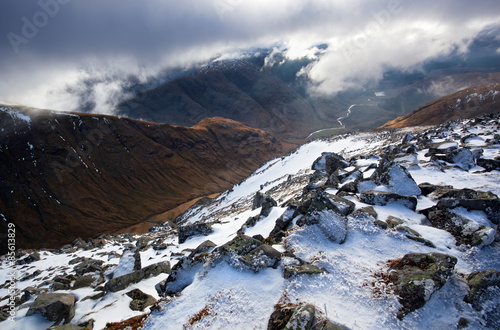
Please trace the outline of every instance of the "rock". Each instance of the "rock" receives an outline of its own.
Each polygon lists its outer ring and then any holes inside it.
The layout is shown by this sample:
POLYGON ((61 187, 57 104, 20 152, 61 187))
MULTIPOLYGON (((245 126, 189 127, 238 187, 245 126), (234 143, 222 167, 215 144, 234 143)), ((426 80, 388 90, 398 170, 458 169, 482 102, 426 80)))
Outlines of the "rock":
POLYGON ((490 172, 494 170, 500 170, 500 160, 494 159, 488 159, 480 158, 478 159, 477 160, 477 165, 484 168, 486 171, 490 172))
POLYGON ((343 185, 339 188, 338 194, 344 193, 349 194, 353 194, 358 193, 358 185, 356 181, 351 181, 353 182, 349 182, 343 185))
POLYGON ((496 270, 485 270, 487 271, 475 272, 467 276, 467 282, 470 288, 468 295, 464 298, 465 302, 470 303, 473 307, 482 314, 488 328, 496 329, 500 329, 500 311, 497 304, 500 298, 500 272, 496 270))
POLYGON ((436 247, 433 242, 432 242, 428 240, 418 236, 406 235, 407 238, 425 245, 432 248, 436 248, 436 247))
POLYGON ((157 284, 155 287, 159 295, 162 296, 174 294, 179 293, 192 283, 197 273, 203 269, 203 265, 206 259, 205 257, 196 258, 184 257, 172 268, 170 275, 167 279, 157 284))
POLYGON ((339 209, 340 213, 346 216, 350 214, 354 211, 355 207, 355 203, 352 202, 346 199, 336 195, 331 195, 327 193, 325 195, 329 198, 333 205, 335 205, 338 211, 339 209))
POLYGON ((163 273, 169 274, 171 270, 170 267, 170 263, 167 261, 154 264, 146 267, 140 270, 132 272, 132 273, 117 277, 111 279, 106 283, 105 288, 106 291, 116 292, 127 288, 130 284, 134 284, 148 278, 157 276, 163 273))
POLYGON ((401 219, 397 218, 393 216, 389 216, 386 220, 386 222, 389 228, 391 228, 391 229, 403 224, 404 221, 401 219))
POLYGON ((84 261, 77 265, 73 268, 76 273, 80 275, 87 274, 85 273, 102 272, 103 268, 101 267, 104 262, 100 260, 90 259, 84 259, 84 261))
POLYGON ((401 195, 413 196, 414 195, 421 195, 421 190, 411 176, 407 169, 400 165, 389 161, 385 159, 381 159, 379 165, 374 173, 371 178, 376 183, 379 185, 384 185, 390 188, 392 192, 401 195))
POLYGON ((443 160, 444 160, 449 163, 452 163, 465 170, 469 170, 475 166, 476 166, 475 160, 473 155, 471 151, 469 149, 461 148, 462 149, 455 150, 447 154, 446 155, 443 160))
POLYGON ((83 239, 79 237, 80 238, 75 239, 72 243, 72 246, 78 248, 84 248, 88 245, 83 239))
POLYGON ((354 214, 351 215, 355 215, 359 213, 363 213, 367 214, 375 219, 377 219, 378 215, 374 208, 372 206, 368 206, 359 209, 352 213, 354 214))
POLYGON ((319 274, 327 272, 325 269, 321 268, 318 267, 309 263, 304 262, 297 265, 295 264, 288 264, 284 266, 284 277, 287 279, 303 275, 312 275, 319 274))
POLYGON ((292 222, 294 218, 295 208, 289 207, 288 207, 286 211, 276 220, 275 225, 272 231, 270 232, 269 237, 270 238, 276 243, 280 242, 285 235, 285 233, 289 226, 292 222))
POLYGON ((457 149, 458 148, 458 144, 456 142, 452 141, 443 141, 445 142, 434 143, 429 146, 429 150, 427 154, 425 156, 427 157, 438 154, 445 154, 453 151, 457 149))
POLYGON ((28 316, 34 314, 41 314, 50 321, 54 321, 56 325, 62 322, 65 324, 69 323, 75 315, 75 298, 73 295, 61 293, 44 293, 39 295, 29 309, 26 315, 28 316))
POLYGON ((41 259, 40 254, 39 252, 33 252, 35 253, 31 253, 22 258, 17 260, 16 263, 18 265, 22 265, 29 264, 33 262, 38 261, 41 259))
POLYGON ((265 217, 269 216, 270 212, 271 212, 272 208, 277 206, 277 202, 270 196, 265 195, 262 201, 261 206, 262 208, 260 214, 261 217, 265 217))
POLYGON ((88 321, 77 325, 75 324, 68 324, 53 326, 48 328, 48 330, 92 330, 94 327, 94 322, 96 322, 92 319, 88 321))
POLYGON ((268 245, 262 244, 243 256, 239 258, 241 262, 257 273, 264 268, 269 267, 276 268, 281 260, 281 253, 275 249, 268 245))
POLYGON ((287 305, 283 306, 280 305, 276 306, 274 311, 271 315, 269 320, 267 330, 283 330, 294 313, 296 306, 294 305, 287 305))
POLYGON ((194 250, 193 250, 189 256, 191 258, 193 258, 202 253, 206 253, 210 251, 212 249, 216 247, 216 244, 209 240, 207 240, 202 243, 194 250))
POLYGON ((71 285, 63 283, 59 282, 54 282, 52 286, 52 290, 54 291, 65 290, 69 290, 71 285))
POLYGON ((136 245, 136 247, 138 251, 143 251, 147 248, 149 243, 149 239, 147 237, 143 236, 142 236, 137 240, 136 245))
POLYGON ((242 256, 248 253, 257 247, 263 244, 263 243, 255 239, 245 235, 240 235, 235 237, 235 238, 216 249, 218 253, 219 252, 226 255, 237 255, 242 256))
POLYGON ((379 227, 380 228, 385 230, 388 229, 388 224, 386 222, 379 220, 375 220, 374 223, 374 225, 379 227))
POLYGON ((472 246, 483 246, 491 244, 494 241, 496 232, 493 228, 488 228, 474 221, 472 221, 450 211, 435 208, 427 212, 427 217, 432 225, 433 227, 447 231, 455 237, 456 243, 459 247, 461 245, 472 246))
POLYGON ((302 196, 301 200, 296 207, 293 217, 295 217, 300 214, 309 214, 315 211, 322 211, 326 209, 334 210, 340 214, 341 213, 329 197, 323 191, 319 190, 313 190, 302 196))
POLYGON ((495 224, 500 224, 500 199, 444 199, 439 201, 436 206, 439 209, 452 209, 458 207, 462 207, 468 210, 474 210, 483 211, 488 217, 491 222, 495 224))
POLYGON ((156 299, 152 296, 145 293, 138 289, 134 289, 134 290, 127 292, 126 295, 133 299, 130 303, 129 306, 131 310, 140 311, 144 311, 145 308, 152 305, 156 303, 156 299))
POLYGON ((328 152, 324 152, 321 157, 315 160, 312 166, 312 169, 318 171, 325 171, 329 175, 339 168, 345 168, 351 165, 346 161, 345 161, 343 157, 334 153, 328 152))
POLYGON ((432 294, 440 289, 446 282, 449 276, 453 274, 455 265, 457 261, 456 257, 438 253, 420 254, 422 253, 412 253, 404 256, 399 262, 395 263, 390 267, 389 274, 389 281, 393 284, 394 292, 398 297, 398 299, 402 306, 397 315, 399 319, 403 319, 406 315, 415 310, 424 306, 427 301, 431 298, 432 294))
POLYGON ((330 241, 335 242, 341 244, 346 240, 347 234, 348 219, 341 214, 333 210, 329 209, 326 209, 322 211, 315 211, 306 215, 305 220, 305 224, 316 224, 330 241))
POLYGON ((372 190, 367 190, 360 193, 360 200, 365 203, 372 205, 376 205, 383 206, 389 204, 397 204, 402 205, 414 211, 416 210, 417 202, 417 198, 413 196, 407 196, 401 195, 394 193, 388 192, 384 192, 372 190))
POLYGON ((450 190, 454 188, 451 186, 443 186, 435 185, 428 183, 423 183, 419 185, 419 187, 421 190, 423 195, 426 196, 431 195, 429 194, 433 193, 438 190, 450 190))
POLYGON ((313 325, 315 314, 315 307, 309 304, 305 304, 295 309, 294 313, 292 315, 287 323, 285 327, 286 330, 310 330, 313 325))
POLYGON ((192 224, 181 226, 178 229, 179 244, 180 244, 184 243, 187 239, 193 236, 203 235, 207 235, 213 232, 213 230, 209 224, 203 223, 198 223, 196 224, 192 224))
POLYGON ((95 288, 105 282, 104 278, 99 275, 84 275, 82 276, 76 276, 76 278, 72 288, 74 290, 85 287, 88 287, 95 288))

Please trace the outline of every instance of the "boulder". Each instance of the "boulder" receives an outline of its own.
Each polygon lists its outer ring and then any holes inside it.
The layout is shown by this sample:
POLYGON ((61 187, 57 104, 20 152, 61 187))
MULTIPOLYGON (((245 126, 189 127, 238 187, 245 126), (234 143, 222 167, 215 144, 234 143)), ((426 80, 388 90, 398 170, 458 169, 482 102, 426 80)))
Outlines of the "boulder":
POLYGON ((296 264, 288 264, 284 266, 284 277, 287 279, 303 275, 314 275, 323 273, 328 272, 324 269, 318 267, 309 263, 303 262, 302 263, 296 264))
POLYGON ((467 282, 470 288, 468 295, 464 299, 467 303, 471 304, 474 308, 482 314, 488 328, 496 329, 500 329, 500 310, 497 304, 500 298, 500 272, 496 270, 485 270, 487 271, 475 272, 467 276, 467 282))
POLYGON ((407 169, 400 165, 389 161, 383 158, 380 161, 376 171, 372 174, 371 178, 376 184, 380 185, 384 185, 390 188, 392 192, 401 195, 420 195, 421 191, 417 184, 411 176, 407 169))
POLYGON ((333 210, 329 209, 327 209, 320 211, 314 211, 306 215, 304 219, 304 223, 308 225, 314 224, 318 226, 325 235, 330 241, 335 242, 341 244, 346 240, 347 234, 348 219, 341 214, 333 210))
POLYGON ((129 305, 129 306, 131 310, 140 311, 144 311, 145 308, 152 305, 156 303, 156 299, 152 296, 143 292, 142 291, 138 289, 134 289, 134 290, 127 292, 126 295, 133 299, 132 300, 129 305))
POLYGON ((190 253, 189 257, 192 258, 194 258, 200 254, 204 253, 208 253, 211 250, 216 247, 216 244, 209 240, 207 240, 202 243, 194 250, 190 253))
POLYGON ((157 284, 155 288, 159 295, 162 296, 175 294, 180 292, 194 281, 196 274, 203 269, 203 265, 206 260, 206 256, 202 256, 197 258, 184 257, 176 263, 172 269, 168 278, 161 282, 157 284))
POLYGON ((294 218, 295 209, 291 207, 288 207, 286 211, 276 220, 275 225, 272 231, 270 232, 269 237, 270 238, 276 243, 280 242, 285 235, 285 233, 289 226, 292 222, 294 218))
POLYGON ((443 160, 449 163, 455 164, 457 166, 465 170, 469 170, 475 166, 476 166, 475 160, 474 156, 470 150, 465 148, 461 148, 456 150, 452 151, 444 156, 443 160))
POLYGON ((452 209, 458 207, 462 207, 468 210, 474 210, 483 211, 488 217, 491 222, 495 224, 500 224, 500 199, 496 198, 497 199, 443 199, 438 202, 436 206, 439 209, 452 209))
POLYGON ((74 290, 81 288, 86 287, 96 288, 97 287, 105 282, 104 278, 99 275, 85 275, 81 276, 76 276, 76 278, 72 288, 74 290))
POLYGON ((335 195, 331 195, 327 193, 325 195, 329 198, 333 205, 335 205, 338 211, 345 216, 349 215, 350 214, 354 211, 355 207, 355 203, 352 202, 342 197, 335 195))
POLYGON ((388 192, 384 192, 372 190, 367 190, 360 193, 360 201, 371 205, 375 205, 384 206, 388 204, 398 204, 409 208, 414 211, 416 210, 417 202, 417 198, 413 196, 401 195, 394 193, 388 192))
POLYGON ((242 256, 248 253, 257 247, 263 244, 262 242, 251 237, 244 235, 239 235, 235 237, 235 238, 216 249, 217 252, 226 255, 237 255, 242 256))
POLYGON ((329 175, 339 168, 345 168, 351 165, 341 156, 331 152, 324 152, 321 157, 315 160, 312 166, 312 169, 318 171, 325 171, 329 175))
POLYGON ((84 261, 78 264, 73 268, 76 273, 80 275, 87 274, 85 273, 102 272, 103 270, 102 265, 104 262, 100 260, 90 259, 84 259, 84 261))
POLYGON ((445 209, 440 209, 436 208, 427 212, 427 217, 432 225, 433 227, 447 231, 452 234, 455 238, 457 245, 476 246, 482 246, 491 244, 494 241, 496 232, 493 228, 488 228, 476 222, 472 221, 445 209))
POLYGON ((107 291, 116 292, 127 288, 130 284, 134 284, 148 278, 157 276, 163 273, 169 274, 171 270, 170 267, 170 263, 167 261, 154 264, 128 274, 110 279, 105 285, 105 290, 107 291))
POLYGON ((454 272, 454 268, 457 261, 456 257, 438 253, 420 254, 422 253, 412 253, 406 255, 399 261, 393 264, 389 270, 389 282, 393 284, 394 293, 398 296, 398 299, 402 306, 398 312, 398 318, 403 319, 406 315, 415 310, 424 306, 426 302, 430 299, 434 292, 438 291, 445 284, 447 280, 454 272))
POLYGON ((309 304, 304 304, 304 305, 297 307, 290 318, 285 327, 286 330, 307 330, 311 329, 314 323, 315 312, 316 310, 314 306, 309 304))
POLYGON ((203 235, 207 235, 213 232, 213 230, 209 224, 203 223, 195 223, 197 224, 192 224, 181 226, 178 229, 179 244, 180 244, 184 243, 187 239, 193 236, 203 235))
POLYGON ((65 324, 69 323, 75 315, 75 298, 73 295, 61 293, 41 293, 36 299, 29 309, 26 315, 29 316, 33 314, 41 314, 50 321, 54 321, 56 325, 62 322, 65 324))
POLYGON ((484 168, 486 171, 490 172, 494 170, 500 170, 500 160, 496 159, 488 159, 480 158, 478 159, 477 160, 477 165, 484 168))
POLYGON ((265 268, 269 267, 276 268, 281 260, 281 253, 272 247, 266 244, 262 244, 243 256, 238 259, 256 273, 265 268))

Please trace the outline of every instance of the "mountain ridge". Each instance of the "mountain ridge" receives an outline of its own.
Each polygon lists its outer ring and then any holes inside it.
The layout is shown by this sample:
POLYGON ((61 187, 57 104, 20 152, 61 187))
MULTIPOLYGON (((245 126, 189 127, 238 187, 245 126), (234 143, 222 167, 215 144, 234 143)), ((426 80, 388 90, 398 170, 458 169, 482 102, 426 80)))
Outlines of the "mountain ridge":
POLYGON ((231 120, 219 118, 206 119, 191 128, 144 122, 132 119, 96 115, 35 110, 23 107, 1 106, 0 111, 1 133, 0 160, 0 181, 3 187, 0 193, 0 212, 4 220, 15 222, 18 231, 17 242, 20 247, 58 247, 79 237, 89 238, 136 224, 155 214, 162 213, 192 199, 222 191, 243 178, 265 161, 281 152, 281 145, 268 133, 231 120))

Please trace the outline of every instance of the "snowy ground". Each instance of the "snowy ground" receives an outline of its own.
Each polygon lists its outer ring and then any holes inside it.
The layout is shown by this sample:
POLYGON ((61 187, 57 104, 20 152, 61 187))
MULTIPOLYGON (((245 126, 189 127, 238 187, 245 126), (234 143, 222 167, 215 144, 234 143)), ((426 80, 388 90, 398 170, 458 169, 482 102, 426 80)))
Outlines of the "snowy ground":
MULTIPOLYGON (((405 220, 404 224, 434 243, 435 249, 409 239, 403 234, 394 230, 383 230, 373 224, 350 217, 346 242, 342 244, 330 242, 317 226, 295 227, 288 232, 283 245, 273 246, 279 250, 291 250, 299 257, 327 270, 325 274, 284 279, 281 264, 277 269, 267 268, 259 272, 237 269, 223 261, 195 276, 195 281, 178 295, 160 304, 161 309, 152 313, 146 321, 145 329, 229 329, 265 329, 270 315, 278 302, 306 302, 315 305, 322 314, 332 321, 353 329, 455 329, 461 316, 470 320, 470 328, 481 328, 481 315, 463 301, 468 289, 460 274, 489 269, 500 269, 500 243, 496 242, 483 248, 461 249, 455 245, 455 238, 447 232, 429 226, 424 216, 401 206, 374 206, 380 221, 392 216, 405 220), (424 307, 408 315, 401 321, 395 317, 400 303, 385 287, 380 289, 380 294, 374 295, 373 285, 379 285, 376 275, 387 269, 387 260, 399 258, 410 252, 440 252, 458 257, 456 273, 438 293, 434 294, 424 307)), ((155 251, 151 248, 141 253, 143 267, 157 262, 169 260, 174 265, 179 257, 208 239, 220 246, 233 238, 248 218, 259 214, 261 209, 251 210, 251 201, 256 192, 270 194, 279 204, 299 195, 307 181, 313 162, 324 152, 334 152, 348 158, 362 154, 375 156, 358 162, 359 167, 378 163, 377 153, 381 148, 400 143, 404 134, 422 131, 426 128, 413 128, 390 133, 363 133, 347 135, 330 140, 313 141, 285 157, 275 159, 267 163, 246 180, 220 196, 210 205, 190 210, 184 217, 185 222, 220 222, 213 226, 214 232, 206 236, 192 237, 182 244, 178 244, 176 235, 166 238, 164 243, 171 244, 166 250, 155 251)), ((443 169, 433 165, 423 150, 418 152, 417 159, 405 159, 414 163, 408 168, 415 181, 488 191, 500 195, 500 179, 498 171, 484 172, 477 166, 467 171, 456 168, 443 169)), ((135 287, 159 299, 154 285, 169 276, 165 274, 141 282, 116 293, 110 293, 98 300, 88 300, 76 303, 76 314, 72 322, 77 324, 89 319, 95 319, 95 329, 101 329, 109 322, 114 322, 142 314, 127 308, 131 299, 124 294, 135 287)), ((69 275, 72 271, 67 262, 78 256, 92 257, 111 265, 110 274, 119 265, 119 258, 110 258, 113 252, 122 255, 130 243, 134 244, 139 237, 135 235, 131 241, 108 241, 104 248, 86 251, 80 250, 68 255, 42 252, 42 260, 30 264, 28 268, 18 270, 18 279, 38 268, 42 274, 30 280, 17 283, 17 289, 40 285, 46 279, 65 272, 69 275)), ((488 159, 500 156, 499 145, 487 145, 486 140, 493 138, 496 127, 481 126, 469 128, 467 134, 478 134, 467 142, 472 148, 483 148, 488 159)), ((17 310, 16 322, 1 322, 2 329, 44 329, 52 324, 39 315, 24 317, 33 298, 17 310)), ((266 238, 286 208, 276 206, 268 216, 246 231, 249 236, 260 234, 266 238)), ((461 125, 449 127, 435 142, 448 140, 457 141, 465 134, 461 125)), ((480 223, 492 226, 484 212, 461 210, 456 211, 480 223)), ((66 291, 79 299, 94 293, 88 288, 66 291)), ((417 210, 431 207, 436 202, 420 195, 417 210)), ((4 259, 0 271, 0 278, 7 278, 9 270, 4 259)), ((355 195, 349 199, 356 204, 356 209, 366 206, 355 195)), ((8 287, 0 290, 0 297, 8 297, 8 287)), ((119 272, 126 272, 128 268, 122 264, 119 272)))

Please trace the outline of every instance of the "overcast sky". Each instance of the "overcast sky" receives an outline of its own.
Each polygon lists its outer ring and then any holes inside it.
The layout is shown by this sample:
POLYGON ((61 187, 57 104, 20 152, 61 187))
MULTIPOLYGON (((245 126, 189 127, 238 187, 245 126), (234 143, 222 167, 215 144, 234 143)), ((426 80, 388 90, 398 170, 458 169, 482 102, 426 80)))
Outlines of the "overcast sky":
POLYGON ((331 94, 366 81, 379 79, 388 65, 404 69, 415 69, 427 59, 457 51, 466 52, 469 44, 477 34, 487 27, 500 25, 500 0, 314 0, 35 0, 0 0, 0 103, 19 104, 62 110, 74 110, 79 101, 73 93, 82 87, 82 82, 91 80, 101 82, 93 86, 93 96, 98 112, 110 112, 117 101, 121 99, 124 78, 132 74, 145 81, 167 67, 188 66, 219 56, 254 47, 278 47, 286 50, 285 56, 292 58, 307 56, 314 57, 318 50, 313 47, 320 44, 328 45, 322 56, 301 71, 314 82, 313 93, 331 94))

